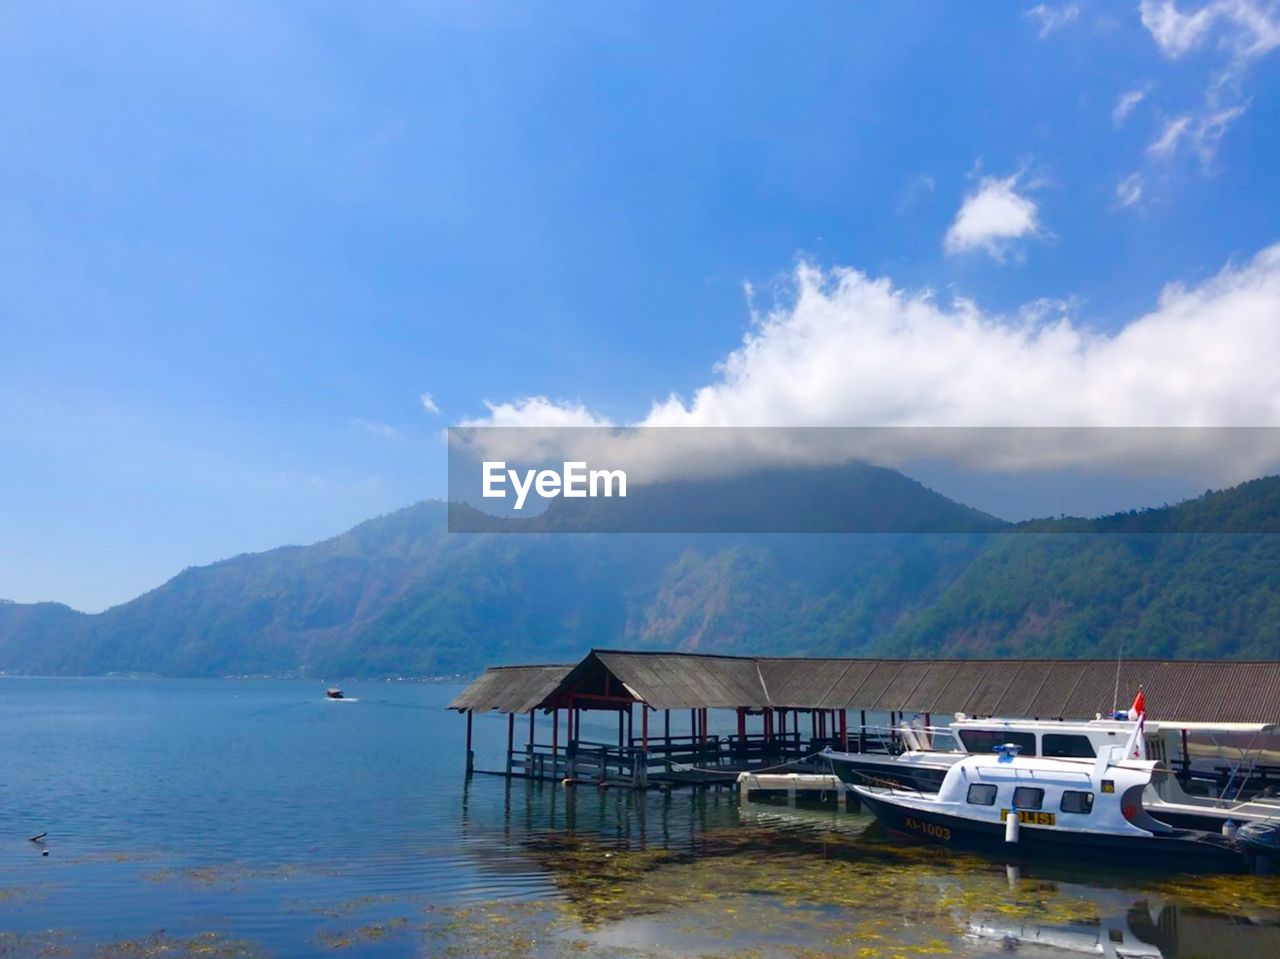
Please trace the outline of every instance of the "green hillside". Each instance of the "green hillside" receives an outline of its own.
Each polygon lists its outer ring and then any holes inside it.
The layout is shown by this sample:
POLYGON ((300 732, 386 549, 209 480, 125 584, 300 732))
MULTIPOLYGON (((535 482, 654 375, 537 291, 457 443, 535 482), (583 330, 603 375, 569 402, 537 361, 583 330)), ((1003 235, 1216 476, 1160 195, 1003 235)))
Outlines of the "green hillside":
MULTIPOLYGON (((1063 519, 1024 524, 1011 533, 885 534, 448 534, 444 503, 419 503, 312 546, 287 547, 186 570, 155 590, 101 614, 83 615, 58 604, 0 604, 0 671, 54 674, 94 674, 122 671, 198 676, 297 672, 313 676, 470 673, 489 663, 570 660, 592 645, 806 655, 1112 656, 1122 643, 1131 656, 1275 658, 1280 652, 1280 536, 1254 533, 1202 533, 1201 529, 1280 529, 1280 478, 1267 478, 1175 506, 1091 520, 1063 519)), ((990 520, 897 474, 875 476, 876 493, 895 505, 967 531, 990 520)))

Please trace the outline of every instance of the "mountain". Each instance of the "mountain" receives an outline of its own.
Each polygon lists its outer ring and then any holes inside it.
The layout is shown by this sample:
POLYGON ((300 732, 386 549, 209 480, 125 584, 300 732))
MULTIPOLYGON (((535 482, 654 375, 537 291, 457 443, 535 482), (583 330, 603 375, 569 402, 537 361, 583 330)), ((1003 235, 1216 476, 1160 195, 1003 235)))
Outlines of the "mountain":
MULTIPOLYGON (((899 473, 850 469, 843 508, 865 528, 879 517, 888 529, 904 529, 915 514, 948 533, 748 534, 448 533, 445 503, 419 503, 313 545, 284 547, 187 570, 140 598, 91 616, 58 604, 0 604, 0 671, 75 675, 123 671, 185 676, 298 673, 314 676, 471 673, 490 663, 573 660, 592 645, 798 655, 1112 656, 1122 642, 1128 656, 1274 658, 1280 648, 1280 538, 1266 533, 1204 533, 1204 529, 1280 529, 1280 478, 1270 477, 1174 506, 1095 519, 1044 520, 1011 527, 938 495, 899 473)), ((840 486, 841 472, 823 469, 802 478, 816 491, 840 486)), ((571 528, 583 517, 547 512, 541 528, 571 528)), ((725 501, 751 503, 750 487, 739 479, 725 501)), ((714 483, 690 493, 712 502, 714 483)), ((782 478, 762 471, 755 483, 774 484, 782 478)))
POLYGON ((553 499, 544 513, 527 519, 484 515, 462 503, 451 504, 451 529, 472 532, 567 532, 720 533, 748 529, 760 533, 990 532, 1009 526, 1006 521, 953 501, 897 471, 862 463, 802 468, 767 467, 719 478, 671 480, 633 487, 625 498, 553 499))

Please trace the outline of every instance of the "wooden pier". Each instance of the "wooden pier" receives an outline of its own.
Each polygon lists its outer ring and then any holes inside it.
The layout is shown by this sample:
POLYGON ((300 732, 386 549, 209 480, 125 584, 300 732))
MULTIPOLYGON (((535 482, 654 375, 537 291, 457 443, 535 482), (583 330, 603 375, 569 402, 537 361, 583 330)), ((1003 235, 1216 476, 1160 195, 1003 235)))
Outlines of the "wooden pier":
MULTIPOLYGON (((1110 710, 1114 689, 1143 689, 1154 716, 1174 716, 1189 723, 1276 722, 1280 717, 1280 662, 961 660, 808 659, 593 650, 578 664, 491 667, 448 706, 466 715, 466 771, 609 788, 738 788, 740 774, 794 773, 820 776, 831 772, 817 756, 826 747, 845 752, 890 753, 901 751, 900 725, 933 726, 932 717, 962 712, 971 717, 1089 720, 1110 710), (507 743, 502 769, 476 769, 472 738, 474 713, 492 711, 507 714, 507 743), (868 725, 868 711, 889 719, 881 726, 868 725), (618 732, 603 742, 601 727, 614 723, 618 732), (712 709, 720 720, 714 733, 709 719, 712 709), (583 732, 583 716, 592 718, 590 734, 583 732)), ((1183 733, 1180 755, 1166 758, 1170 767, 1190 776, 1193 762, 1183 733)), ((1265 785, 1280 778, 1280 766, 1263 761, 1250 772, 1265 785)), ((1206 773, 1226 780, 1239 772, 1225 768, 1206 773)))

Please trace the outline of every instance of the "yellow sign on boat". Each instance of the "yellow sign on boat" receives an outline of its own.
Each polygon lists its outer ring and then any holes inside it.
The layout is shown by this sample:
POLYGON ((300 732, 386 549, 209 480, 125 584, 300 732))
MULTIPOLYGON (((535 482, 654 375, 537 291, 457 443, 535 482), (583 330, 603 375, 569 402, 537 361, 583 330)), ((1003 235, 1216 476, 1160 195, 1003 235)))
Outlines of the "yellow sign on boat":
MULTIPOLYGON (((1056 814, 1051 812, 1044 812, 1032 810, 1017 810, 1018 819, 1021 824, 1055 826, 1056 822, 1056 814)), ((1006 821, 1010 810, 1003 807, 1000 812, 1000 818, 1002 822, 1006 821)))

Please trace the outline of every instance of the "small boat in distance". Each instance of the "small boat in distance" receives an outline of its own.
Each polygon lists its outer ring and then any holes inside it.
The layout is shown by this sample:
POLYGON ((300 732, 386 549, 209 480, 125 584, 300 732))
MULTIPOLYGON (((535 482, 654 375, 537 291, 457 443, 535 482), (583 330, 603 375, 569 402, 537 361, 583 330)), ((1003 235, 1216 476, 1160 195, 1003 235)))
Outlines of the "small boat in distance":
POLYGON ((339 687, 331 687, 326 690, 326 697, 329 699, 344 699, 344 693, 339 687))

